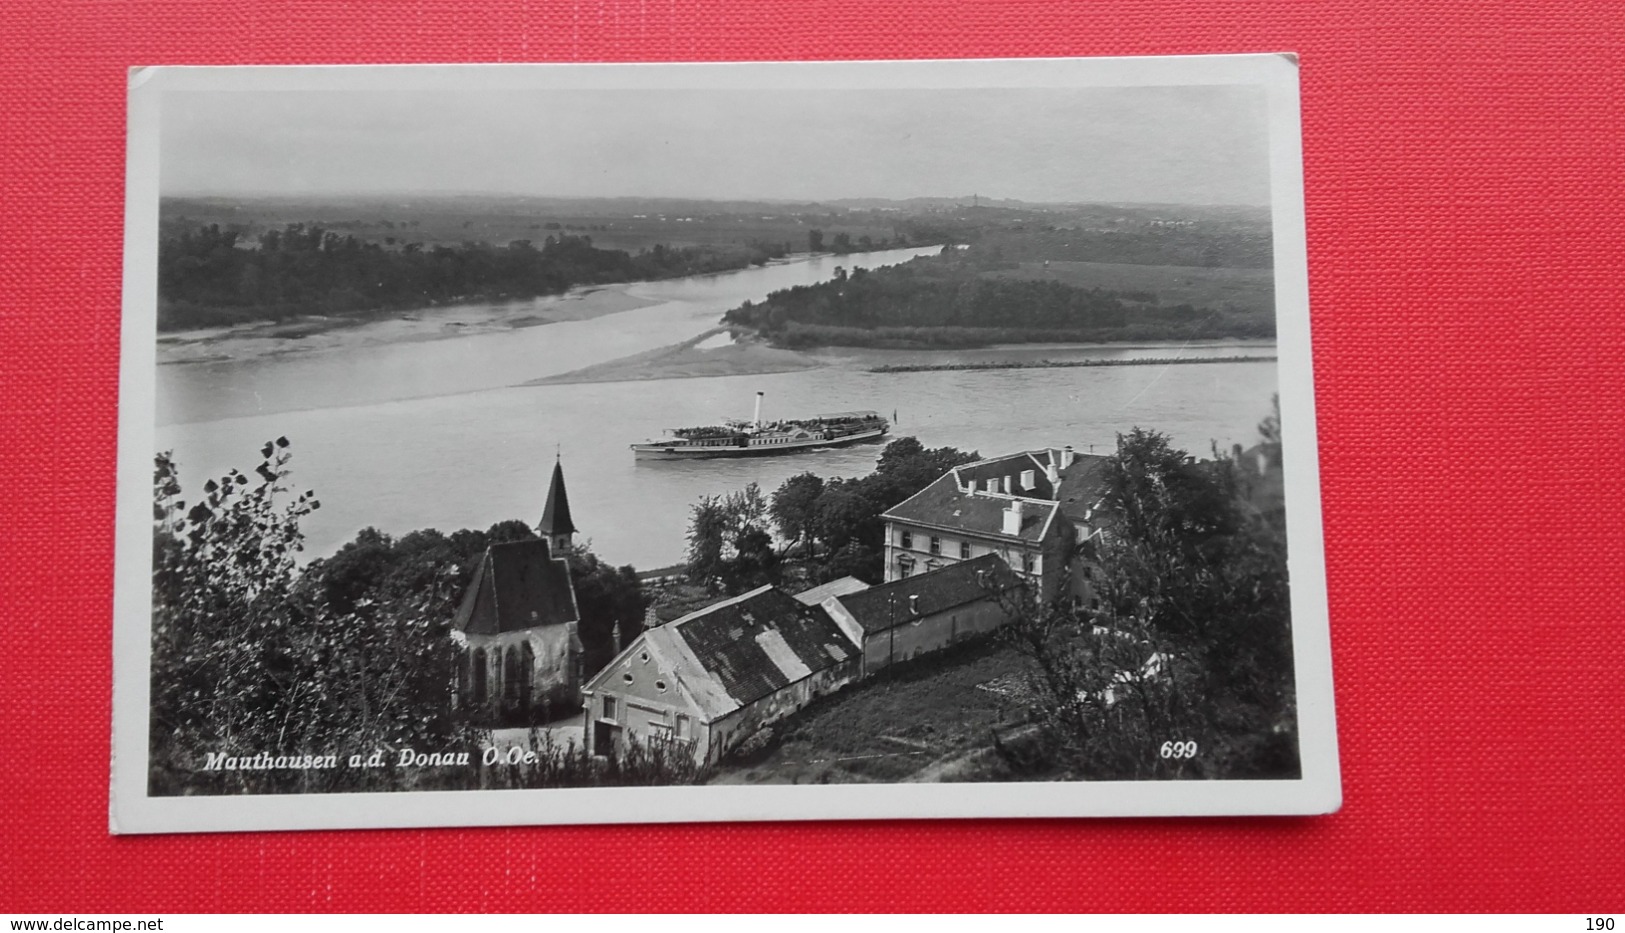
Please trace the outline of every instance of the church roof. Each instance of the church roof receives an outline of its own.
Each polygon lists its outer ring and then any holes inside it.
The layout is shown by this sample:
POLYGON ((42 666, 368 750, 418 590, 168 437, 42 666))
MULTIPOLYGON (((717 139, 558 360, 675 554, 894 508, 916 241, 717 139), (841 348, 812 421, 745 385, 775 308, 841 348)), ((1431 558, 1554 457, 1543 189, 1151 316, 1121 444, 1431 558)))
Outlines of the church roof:
POLYGON ((577 530, 572 520, 561 463, 556 461, 543 513, 538 528, 539 532, 545 536, 564 534, 574 534, 577 530))
POLYGON ((552 557, 547 541, 541 538, 490 545, 484 554, 455 617, 454 628, 468 634, 490 635, 579 621, 579 616, 568 566, 565 560, 552 557))

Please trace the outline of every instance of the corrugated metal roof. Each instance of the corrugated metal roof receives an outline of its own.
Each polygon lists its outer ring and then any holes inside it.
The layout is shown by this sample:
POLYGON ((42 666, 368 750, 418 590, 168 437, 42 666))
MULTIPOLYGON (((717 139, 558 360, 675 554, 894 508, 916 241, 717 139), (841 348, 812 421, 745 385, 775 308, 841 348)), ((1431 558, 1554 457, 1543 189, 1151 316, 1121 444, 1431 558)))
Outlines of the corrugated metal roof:
POLYGON ((861 591, 868 588, 868 584, 854 577, 845 576, 794 595, 794 598, 810 606, 817 606, 830 596, 838 596, 861 591))
POLYGON ((856 653, 856 648, 827 615, 770 586, 708 607, 653 631, 667 631, 691 653, 693 660, 731 699, 733 709, 746 706, 812 674, 834 666, 856 653))

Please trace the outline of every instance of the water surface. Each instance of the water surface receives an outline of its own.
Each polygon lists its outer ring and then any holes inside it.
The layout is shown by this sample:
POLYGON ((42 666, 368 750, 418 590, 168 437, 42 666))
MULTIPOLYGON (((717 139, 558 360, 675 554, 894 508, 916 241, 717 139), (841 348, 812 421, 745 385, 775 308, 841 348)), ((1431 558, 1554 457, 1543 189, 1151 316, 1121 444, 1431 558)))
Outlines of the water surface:
POLYGON ((750 416, 757 390, 765 392, 764 417, 773 419, 835 410, 875 409, 899 419, 893 434, 992 454, 1050 445, 1109 451, 1117 433, 1136 425, 1159 428, 1188 450, 1205 454, 1213 442, 1250 444, 1276 387, 1273 362, 877 374, 864 369, 881 363, 970 362, 984 359, 1270 355, 1271 347, 1037 347, 923 352, 830 349, 817 352, 829 367, 777 374, 519 387, 517 383, 680 342, 716 326, 723 311, 776 289, 830 278, 835 267, 903 262, 923 249, 802 261, 726 274, 633 285, 631 291, 656 303, 605 317, 460 338, 230 362, 159 367, 159 446, 173 450, 189 489, 230 468, 252 468, 262 441, 284 435, 292 441, 294 483, 317 491, 324 507, 305 521, 308 557, 328 555, 368 525, 396 535, 418 528, 483 528, 506 518, 538 520, 556 452, 563 457, 576 525, 604 559, 651 569, 681 560, 689 511, 696 499, 758 482, 768 493, 795 472, 847 477, 871 470, 881 444, 737 460, 637 461, 627 445, 673 427, 750 416))

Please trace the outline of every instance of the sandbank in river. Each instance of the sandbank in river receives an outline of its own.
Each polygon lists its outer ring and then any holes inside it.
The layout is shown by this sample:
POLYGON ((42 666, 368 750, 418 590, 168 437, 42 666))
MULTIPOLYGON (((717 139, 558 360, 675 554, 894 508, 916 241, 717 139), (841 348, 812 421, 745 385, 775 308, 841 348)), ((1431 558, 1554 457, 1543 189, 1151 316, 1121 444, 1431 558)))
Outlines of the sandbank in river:
POLYGON ((798 351, 772 347, 755 338, 740 337, 724 346, 705 347, 712 339, 729 332, 729 327, 716 327, 680 343, 612 360, 564 373, 528 381, 522 384, 529 386, 768 374, 799 371, 829 365, 829 361, 798 351))
POLYGON ((1154 342, 1130 344, 1012 344, 945 350, 880 350, 869 348, 826 347, 803 351, 774 347, 755 336, 731 332, 729 327, 715 327, 683 342, 524 382, 525 386, 557 385, 771 374, 822 368, 834 368, 875 373, 1025 369, 1050 369, 1132 365, 1161 365, 1275 361, 1273 341, 1231 338, 1193 343, 1154 342), (1232 356, 1224 351, 1248 351, 1232 356), (1194 355, 1179 356, 1184 351, 1194 351, 1194 355))
POLYGON ((627 291, 634 283, 577 287, 562 294, 526 300, 469 303, 381 313, 376 316, 308 316, 281 322, 256 322, 226 327, 164 333, 158 335, 157 356, 159 365, 258 359, 327 350, 343 350, 382 345, 450 339, 567 321, 585 320, 657 304, 655 300, 636 297, 627 291))

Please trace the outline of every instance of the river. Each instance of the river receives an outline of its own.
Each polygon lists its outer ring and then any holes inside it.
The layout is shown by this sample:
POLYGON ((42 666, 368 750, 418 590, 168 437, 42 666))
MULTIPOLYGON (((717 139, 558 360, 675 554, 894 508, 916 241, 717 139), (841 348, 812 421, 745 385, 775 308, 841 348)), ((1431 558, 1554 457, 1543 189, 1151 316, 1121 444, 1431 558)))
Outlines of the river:
MULTIPOLYGON (((943 352, 824 349, 811 355, 820 367, 772 374, 528 386, 518 384, 690 340, 715 326, 724 311, 780 288, 826 280, 837 266, 870 268, 901 262, 927 251, 915 249, 800 260, 737 272, 631 285, 626 292, 650 304, 627 312, 471 336, 158 367, 158 449, 172 450, 188 490, 233 467, 251 470, 262 442, 284 435, 292 441, 292 483, 317 492, 323 507, 304 521, 308 557, 326 556, 369 524, 393 535, 419 528, 483 528, 503 519, 538 520, 555 454, 562 457, 578 536, 608 561, 651 569, 681 560, 689 508, 698 498, 759 483, 767 493, 799 471, 845 477, 869 472, 881 447, 874 444, 775 457, 689 462, 635 460, 627 446, 671 427, 749 416, 757 390, 765 392, 764 417, 777 418, 839 410, 876 409, 898 418, 893 434, 993 454, 1050 445, 1109 451, 1117 433, 1137 425, 1160 430, 1194 453, 1206 454, 1211 444, 1252 443, 1276 385, 1276 365, 1266 362, 898 373, 869 373, 874 364, 995 360, 1239 355, 1237 346, 1019 347, 943 352)), ((1252 347, 1246 353, 1273 354, 1273 347, 1252 347)))

